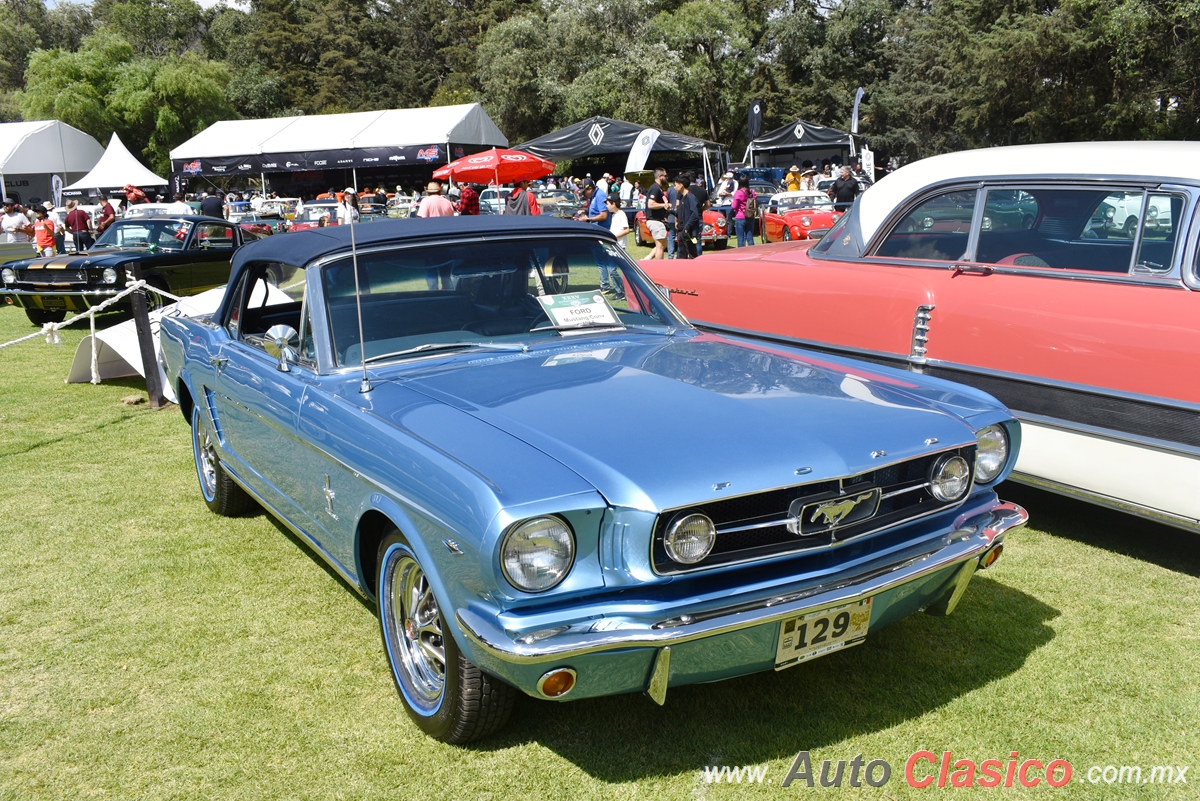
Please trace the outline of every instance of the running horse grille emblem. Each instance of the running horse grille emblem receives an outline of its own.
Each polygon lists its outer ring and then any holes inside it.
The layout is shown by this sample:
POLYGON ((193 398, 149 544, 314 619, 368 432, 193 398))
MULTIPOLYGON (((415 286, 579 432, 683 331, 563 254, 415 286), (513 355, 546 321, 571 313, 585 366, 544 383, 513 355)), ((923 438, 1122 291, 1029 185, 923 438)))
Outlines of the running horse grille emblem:
POLYGON ((833 530, 840 525, 856 523, 874 516, 878 508, 881 494, 878 488, 868 491, 801 506, 802 500, 794 501, 789 511, 788 529, 793 535, 808 536, 833 530))

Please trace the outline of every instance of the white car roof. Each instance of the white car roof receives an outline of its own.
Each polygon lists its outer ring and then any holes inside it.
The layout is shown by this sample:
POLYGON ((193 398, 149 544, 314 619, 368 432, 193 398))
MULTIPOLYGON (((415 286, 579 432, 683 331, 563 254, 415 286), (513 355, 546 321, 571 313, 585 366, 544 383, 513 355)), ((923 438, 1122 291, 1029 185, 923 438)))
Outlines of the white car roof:
POLYGON ((1176 141, 1152 142, 1094 142, 1045 144, 990 148, 948 153, 913 162, 886 176, 861 195, 856 209, 864 243, 870 241, 889 214, 900 204, 923 188, 954 179, 999 178, 1019 180, 1027 178, 1070 177, 1200 182, 1200 143, 1176 141))

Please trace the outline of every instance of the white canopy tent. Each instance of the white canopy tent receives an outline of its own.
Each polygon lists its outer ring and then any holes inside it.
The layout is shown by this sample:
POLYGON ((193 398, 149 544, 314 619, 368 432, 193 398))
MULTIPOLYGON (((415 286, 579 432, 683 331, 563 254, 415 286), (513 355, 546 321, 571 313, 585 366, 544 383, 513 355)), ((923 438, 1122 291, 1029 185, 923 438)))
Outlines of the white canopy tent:
POLYGON ((87 175, 65 188, 64 192, 79 194, 86 190, 122 187, 129 183, 139 187, 154 186, 165 186, 168 182, 155 174, 140 163, 129 151, 114 131, 107 148, 99 160, 87 175))
POLYGON ((446 163, 451 160, 453 147, 491 148, 508 146, 507 139, 478 103, 415 109, 394 109, 351 113, 217 122, 171 151, 172 169, 184 176, 220 176, 333 168, 352 169, 416 163, 446 163))
POLYGON ((0 123, 0 183, 5 189, 6 197, 10 188, 24 195, 23 200, 35 194, 49 196, 55 175, 58 179, 58 186, 91 170, 103 155, 103 148, 92 136, 57 120, 0 123))

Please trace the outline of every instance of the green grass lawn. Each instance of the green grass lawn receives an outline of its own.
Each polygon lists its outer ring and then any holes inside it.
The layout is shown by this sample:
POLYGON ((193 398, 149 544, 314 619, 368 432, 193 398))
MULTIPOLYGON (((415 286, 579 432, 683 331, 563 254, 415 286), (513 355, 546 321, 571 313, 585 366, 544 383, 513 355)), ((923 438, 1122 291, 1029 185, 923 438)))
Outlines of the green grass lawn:
MULTIPOLYGON (((965 790, 979 798, 1183 799, 1200 797, 1200 538, 1011 485, 1002 494, 1029 507, 1034 525, 1011 536, 1003 559, 975 580, 957 612, 946 619, 918 615, 870 635, 866 644, 780 673, 672 690, 663 709, 641 694, 560 704, 524 699, 508 729, 471 749, 441 745, 423 737, 402 712, 386 665, 373 612, 266 514, 231 520, 209 514, 198 493, 187 426, 175 406, 158 412, 122 400, 145 394, 139 380, 73 385, 62 383, 81 332, 71 331, 58 349, 37 341, 0 351, 0 799, 686 799, 836 797, 899 799, 958 797, 965 791, 909 788, 903 778, 905 759, 920 748, 968 759, 1068 759, 1077 777, 1066 788, 965 790), (821 759, 884 759, 892 766, 891 781, 883 788, 809 790, 801 782, 779 786, 799 750, 821 759), (1192 766, 1188 784, 1120 786, 1085 781, 1090 766, 1192 766), (717 765, 766 765, 762 785, 705 783, 702 768, 717 765)), ((0 307, 0 344, 32 331, 21 311, 0 307)))

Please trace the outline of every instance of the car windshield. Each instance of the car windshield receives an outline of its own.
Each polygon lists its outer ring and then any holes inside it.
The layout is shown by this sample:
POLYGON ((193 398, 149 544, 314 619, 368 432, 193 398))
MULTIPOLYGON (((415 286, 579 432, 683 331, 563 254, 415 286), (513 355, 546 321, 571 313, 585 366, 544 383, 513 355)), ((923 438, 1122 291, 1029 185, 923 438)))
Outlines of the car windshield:
POLYGON ((183 249, 193 223, 183 220, 161 219, 137 219, 119 221, 106 230, 96 241, 95 247, 127 249, 132 248, 171 251, 183 249))
POLYGON ((648 330, 661 332, 687 324, 619 247, 610 242, 585 238, 546 238, 480 243, 455 243, 363 253, 358 256, 358 287, 361 294, 361 331, 353 265, 349 255, 322 267, 322 283, 338 365, 361 365, 364 339, 368 363, 428 356, 461 349, 513 349, 582 332, 648 330))
POLYGON ((780 198, 778 201, 778 208, 780 212, 804 209, 815 209, 832 210, 834 206, 833 201, 826 196, 822 195, 815 195, 807 197, 800 197, 780 198))
POLYGON ((307 222, 316 222, 323 218, 336 219, 336 207, 331 205, 307 205, 297 219, 307 222))

